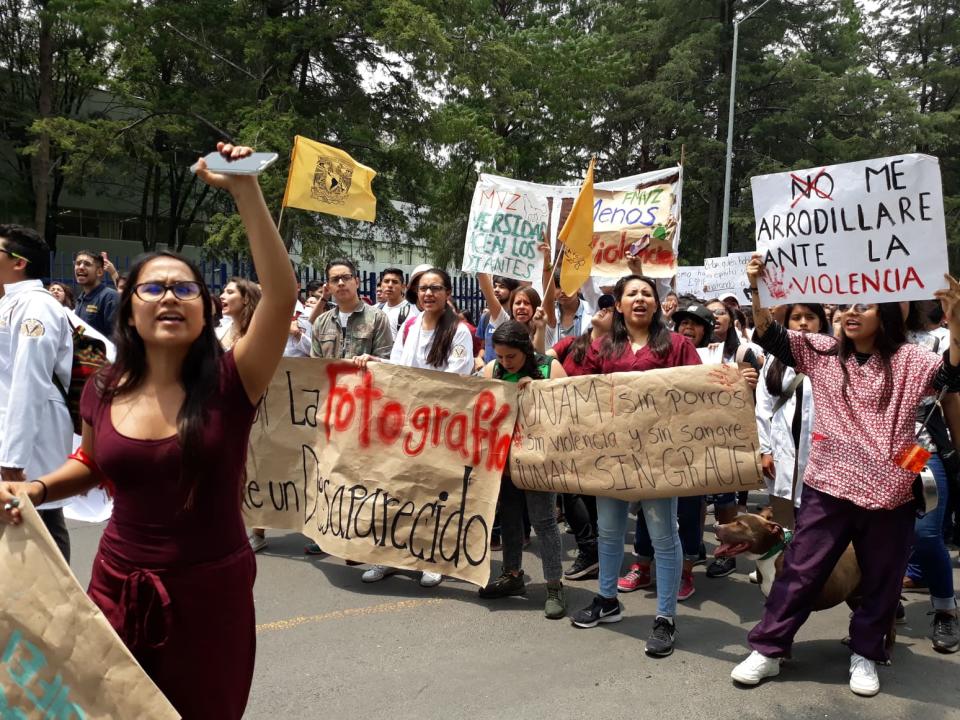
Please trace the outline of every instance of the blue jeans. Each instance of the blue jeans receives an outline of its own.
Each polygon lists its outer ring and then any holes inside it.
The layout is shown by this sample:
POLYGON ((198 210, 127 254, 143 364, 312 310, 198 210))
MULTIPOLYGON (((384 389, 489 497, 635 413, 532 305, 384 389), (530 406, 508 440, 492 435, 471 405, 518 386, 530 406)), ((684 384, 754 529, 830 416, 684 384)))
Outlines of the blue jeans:
MULTIPOLYGON (((679 529, 679 535, 685 561, 696 561, 699 557, 703 531, 701 525, 701 519, 704 496, 690 496, 677 498, 677 514, 679 529)), ((634 548, 638 561, 648 563, 652 560, 654 551, 644 517, 644 513, 638 513, 634 544, 634 548)))
MULTIPOLYGON (((675 615, 682 568, 683 553, 678 533, 677 514, 677 497, 641 501, 641 506, 653 546, 656 565, 657 615, 671 618, 675 615)), ((599 593, 602 597, 610 599, 617 597, 617 584, 622 564, 629 503, 625 501, 604 497, 597 497, 598 523, 599 577, 599 593)))
POLYGON ((949 503, 949 485, 943 465, 938 455, 934 454, 928 461, 928 465, 936 480, 939 497, 936 509, 918 519, 915 525, 915 540, 906 573, 913 580, 926 583, 929 588, 932 603, 935 609, 942 610, 955 608, 953 574, 949 554, 943 539, 943 519, 949 503))

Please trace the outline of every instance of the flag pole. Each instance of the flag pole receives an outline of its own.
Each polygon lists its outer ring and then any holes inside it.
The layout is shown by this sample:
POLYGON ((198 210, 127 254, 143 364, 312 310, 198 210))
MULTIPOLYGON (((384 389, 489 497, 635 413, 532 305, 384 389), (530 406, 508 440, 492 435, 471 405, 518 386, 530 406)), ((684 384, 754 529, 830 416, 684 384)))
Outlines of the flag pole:
POLYGON ((281 206, 281 209, 277 223, 277 229, 279 235, 281 229, 285 206, 281 206))

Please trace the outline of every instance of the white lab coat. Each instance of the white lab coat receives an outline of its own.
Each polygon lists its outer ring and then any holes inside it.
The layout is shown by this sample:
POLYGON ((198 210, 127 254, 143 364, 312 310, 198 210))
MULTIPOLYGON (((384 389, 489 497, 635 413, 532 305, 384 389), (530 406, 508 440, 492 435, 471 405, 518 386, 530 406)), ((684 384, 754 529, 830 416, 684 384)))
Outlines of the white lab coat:
MULTIPOLYGON (((53 381, 54 372, 65 388, 69 387, 73 358, 73 340, 66 309, 44 290, 40 280, 26 280, 5 285, 5 295, 0 301, 0 467, 23 468, 28 481, 59 468, 71 452, 73 435, 72 424, 65 400, 53 381)), ((43 509, 61 507, 65 501, 43 504, 43 509)))
MULTIPOLYGON (((773 409, 778 399, 767 391, 766 377, 773 363, 768 361, 762 369, 756 392, 756 416, 761 453, 772 454, 776 470, 774 482, 765 477, 770 495, 790 500, 796 452, 792 431, 792 427, 797 400, 793 394, 773 415, 773 409)), ((798 479, 794 504, 799 508, 803 474, 808 460, 815 415, 811 383, 808 377, 802 381, 802 398, 798 472, 798 479)), ((783 388, 787 389, 796 374, 794 368, 786 367, 783 376, 783 388)))

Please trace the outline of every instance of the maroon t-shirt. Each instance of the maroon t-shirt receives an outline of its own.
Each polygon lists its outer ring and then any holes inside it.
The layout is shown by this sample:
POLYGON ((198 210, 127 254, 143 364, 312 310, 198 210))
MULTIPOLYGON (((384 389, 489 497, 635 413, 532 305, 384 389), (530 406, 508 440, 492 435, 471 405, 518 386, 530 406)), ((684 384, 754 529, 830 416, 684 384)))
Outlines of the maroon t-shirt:
POLYGON ((241 511, 241 493, 250 431, 256 410, 243 387, 231 350, 221 357, 219 389, 207 402, 203 431, 200 464, 205 470, 199 482, 192 507, 184 508, 190 490, 181 480, 181 449, 176 435, 161 440, 138 440, 121 435, 114 426, 110 414, 111 402, 101 402, 94 382, 87 383, 81 401, 81 416, 94 430, 94 458, 115 489, 113 513, 101 540, 101 546, 132 564, 148 568, 174 567, 212 561, 230 555, 247 542, 241 511))
MULTIPOLYGON (((577 336, 569 336, 562 339, 553 346, 552 350, 556 353, 557 357, 568 376, 576 376, 586 374, 582 364, 578 364, 574 361, 572 353, 570 351, 572 344, 578 339, 577 336)), ((584 360, 587 358, 585 354, 584 360)))
POLYGON ((582 374, 606 374, 618 372, 631 372, 700 364, 700 357, 691 341, 684 336, 670 332, 671 348, 662 356, 653 353, 648 345, 634 351, 628 346, 620 357, 603 358, 600 348, 605 338, 597 339, 591 346, 584 361, 582 374))

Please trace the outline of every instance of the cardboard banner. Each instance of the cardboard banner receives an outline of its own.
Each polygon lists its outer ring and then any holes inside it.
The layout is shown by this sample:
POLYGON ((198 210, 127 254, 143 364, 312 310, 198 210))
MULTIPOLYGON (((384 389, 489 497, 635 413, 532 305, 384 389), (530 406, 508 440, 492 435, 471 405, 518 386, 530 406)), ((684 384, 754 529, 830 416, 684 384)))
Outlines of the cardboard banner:
POLYGON ((704 258, 705 278, 703 294, 704 299, 717 298, 724 294, 732 293, 741 305, 749 304, 752 299, 749 292, 749 281, 746 274, 746 267, 755 252, 730 253, 726 257, 704 258))
POLYGON ((691 295, 702 299, 704 296, 704 288, 706 280, 705 266, 678 266, 675 277, 675 291, 679 296, 686 295, 691 295))
POLYGON ((936 290, 947 287, 942 274, 947 271, 948 263, 940 171, 937 158, 918 153, 751 178, 756 224, 756 246, 765 258, 765 271, 759 286, 762 305, 799 302, 868 303, 930 299, 936 290))
POLYGON ((21 497, 23 523, 15 527, 0 523, 0 596, 3 602, 0 617, 0 719, 55 718, 66 720, 127 718, 176 719, 180 717, 132 656, 101 612, 81 589, 29 499, 21 497))
POLYGON ((481 272, 540 283, 544 258, 538 247, 547 228, 549 210, 546 197, 539 193, 520 188, 508 179, 483 174, 474 191, 468 223, 462 270, 471 273, 481 272))
POLYGON ((516 386, 509 383, 408 368, 376 362, 363 371, 347 362, 306 358, 284 358, 261 405, 252 432, 243 502, 246 525, 300 531, 317 542, 327 553, 350 560, 416 570, 429 570, 484 586, 489 578, 489 545, 502 471, 508 453, 516 416, 516 386))
POLYGON ((634 373, 622 373, 530 382, 519 396, 518 435, 511 454, 512 482, 523 489, 604 496, 627 500, 696 495, 754 489, 763 486, 755 416, 750 390, 734 365, 701 365, 634 373))
MULTIPOLYGON (((645 275, 657 278, 672 278, 677 270, 676 258, 680 240, 682 180, 682 169, 680 166, 594 184, 594 252, 592 277, 617 278, 629 273, 626 261, 627 250, 636 242, 645 275)), ((513 207, 522 207, 521 198, 540 198, 547 206, 547 235, 555 260, 559 250, 557 236, 572 208, 581 187, 538 184, 481 173, 474 196, 467 236, 463 269, 468 272, 467 253, 471 251, 472 236, 478 193, 504 188, 518 196, 513 203, 513 207)))

